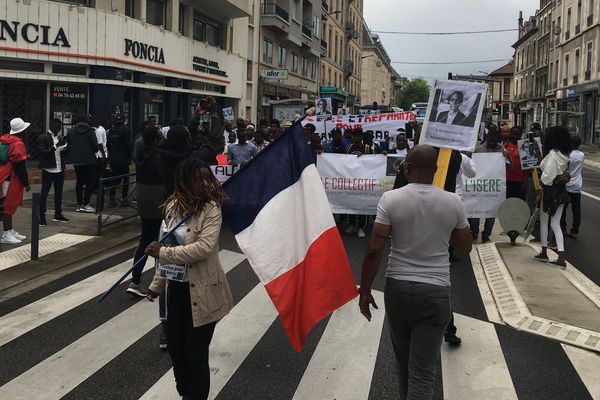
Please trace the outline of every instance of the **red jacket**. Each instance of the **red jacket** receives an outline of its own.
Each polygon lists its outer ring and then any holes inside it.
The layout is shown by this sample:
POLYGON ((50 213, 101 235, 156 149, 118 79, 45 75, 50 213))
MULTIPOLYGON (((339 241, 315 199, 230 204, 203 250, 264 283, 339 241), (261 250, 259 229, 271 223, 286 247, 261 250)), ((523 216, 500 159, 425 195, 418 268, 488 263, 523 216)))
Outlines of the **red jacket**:
POLYGON ((26 148, 21 138, 16 135, 5 134, 0 137, 0 142, 10 145, 8 154, 9 158, 9 162, 5 164, 0 164, 0 184, 10 178, 10 181, 3 205, 3 212, 8 215, 14 215, 17 209, 23 202, 23 197, 24 187, 14 170, 14 164, 28 160, 27 158, 26 148))

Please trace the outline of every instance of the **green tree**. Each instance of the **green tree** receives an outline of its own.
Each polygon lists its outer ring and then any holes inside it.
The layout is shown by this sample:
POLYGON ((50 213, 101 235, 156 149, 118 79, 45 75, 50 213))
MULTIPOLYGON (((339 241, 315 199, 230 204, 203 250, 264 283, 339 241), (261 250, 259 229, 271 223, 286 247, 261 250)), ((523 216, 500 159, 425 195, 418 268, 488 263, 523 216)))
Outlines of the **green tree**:
POLYGON ((430 91, 431 89, 427 81, 422 78, 416 78, 409 81, 400 91, 397 96, 396 101, 399 107, 403 108, 405 110, 409 110, 412 104, 418 102, 427 102, 429 98, 430 91))

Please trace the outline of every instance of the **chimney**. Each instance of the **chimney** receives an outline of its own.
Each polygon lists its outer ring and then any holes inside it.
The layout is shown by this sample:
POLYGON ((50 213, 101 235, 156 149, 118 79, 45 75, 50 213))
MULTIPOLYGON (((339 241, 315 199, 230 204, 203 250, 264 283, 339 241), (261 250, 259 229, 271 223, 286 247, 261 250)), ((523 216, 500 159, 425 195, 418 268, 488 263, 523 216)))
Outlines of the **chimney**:
POLYGON ((518 24, 519 28, 522 28, 523 26, 523 11, 520 11, 519 14, 518 24))

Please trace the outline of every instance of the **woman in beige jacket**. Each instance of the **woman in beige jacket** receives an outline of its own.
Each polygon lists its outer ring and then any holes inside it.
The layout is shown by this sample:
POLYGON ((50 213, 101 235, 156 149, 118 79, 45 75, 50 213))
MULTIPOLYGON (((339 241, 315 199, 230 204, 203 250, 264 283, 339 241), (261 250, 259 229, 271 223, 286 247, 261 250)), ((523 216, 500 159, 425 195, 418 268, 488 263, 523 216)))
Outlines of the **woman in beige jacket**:
POLYGON ((192 157, 181 162, 175 173, 175 191, 165 204, 164 233, 177 224, 187 213, 192 215, 165 242, 164 247, 155 241, 147 247, 146 254, 158 259, 159 267, 147 292, 148 300, 154 300, 158 294, 166 290, 167 302, 168 351, 172 360, 177 389, 184 399, 207 399, 210 387, 209 348, 216 323, 230 311, 233 305, 232 295, 219 259, 219 238, 221 223, 221 204, 227 197, 205 163, 192 157))

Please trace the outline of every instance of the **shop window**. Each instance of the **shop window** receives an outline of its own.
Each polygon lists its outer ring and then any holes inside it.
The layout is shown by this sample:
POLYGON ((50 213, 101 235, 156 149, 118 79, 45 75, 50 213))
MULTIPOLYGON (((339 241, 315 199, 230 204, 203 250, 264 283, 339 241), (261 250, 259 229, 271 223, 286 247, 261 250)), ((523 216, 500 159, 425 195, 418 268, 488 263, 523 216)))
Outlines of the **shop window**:
POLYGON ((146 21, 151 24, 159 26, 165 26, 166 4, 166 0, 146 0, 146 21))
POLYGON ((165 78, 161 76, 156 75, 146 74, 145 77, 145 83, 150 84, 164 86, 165 84, 165 78))
POLYGON ((15 61, 4 60, 0 60, 0 70, 9 70, 27 72, 44 72, 44 64, 40 63, 34 63, 15 61))
POLYGON ((162 93, 158 92, 148 92, 145 99, 144 108, 143 121, 147 121, 151 117, 156 117, 157 125, 161 125, 163 118, 163 109, 164 97, 162 93))
POLYGON ((52 73, 59 74, 78 75, 83 76, 87 76, 87 67, 83 66, 70 65, 54 64, 52 66, 52 73))

